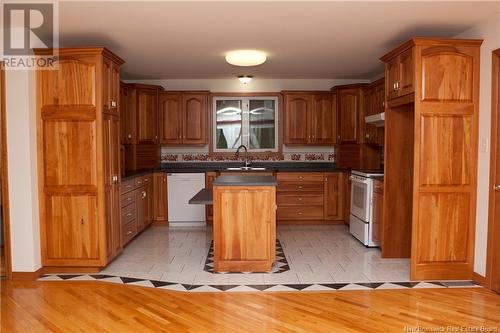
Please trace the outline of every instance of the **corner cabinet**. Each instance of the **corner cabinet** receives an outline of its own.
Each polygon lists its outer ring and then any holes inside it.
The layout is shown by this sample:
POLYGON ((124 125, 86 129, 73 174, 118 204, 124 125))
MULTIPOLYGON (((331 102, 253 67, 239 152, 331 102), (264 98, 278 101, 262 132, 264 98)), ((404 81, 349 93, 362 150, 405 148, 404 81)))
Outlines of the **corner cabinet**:
MULTIPOLYGON (((120 107, 119 92, 119 73, 123 60, 105 48, 66 48, 59 50, 58 70, 40 70, 36 72, 37 103, 38 158, 42 260, 43 267, 56 269, 63 267, 103 267, 121 251, 120 197, 119 192, 120 181, 119 128, 120 107)), ((44 50, 35 50, 36 55, 43 55, 44 50)))
POLYGON ((330 145, 336 143, 337 120, 336 113, 335 96, 328 92, 305 92, 283 91, 284 101, 284 144, 291 145, 313 145, 317 146, 324 145, 330 145))
POLYGON ((199 146, 207 145, 208 93, 202 90, 201 92, 164 92, 160 94, 159 103, 160 103, 159 112, 159 123, 160 143, 166 145, 199 146))

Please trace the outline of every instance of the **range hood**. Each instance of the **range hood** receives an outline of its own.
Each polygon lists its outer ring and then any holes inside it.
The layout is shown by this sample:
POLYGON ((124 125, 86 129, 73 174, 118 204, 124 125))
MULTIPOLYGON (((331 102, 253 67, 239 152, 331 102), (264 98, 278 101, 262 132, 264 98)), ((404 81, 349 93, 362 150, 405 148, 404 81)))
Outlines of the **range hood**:
POLYGON ((367 116, 365 118, 365 122, 368 124, 373 124, 377 127, 384 127, 385 117, 385 112, 384 112, 373 115, 367 116))

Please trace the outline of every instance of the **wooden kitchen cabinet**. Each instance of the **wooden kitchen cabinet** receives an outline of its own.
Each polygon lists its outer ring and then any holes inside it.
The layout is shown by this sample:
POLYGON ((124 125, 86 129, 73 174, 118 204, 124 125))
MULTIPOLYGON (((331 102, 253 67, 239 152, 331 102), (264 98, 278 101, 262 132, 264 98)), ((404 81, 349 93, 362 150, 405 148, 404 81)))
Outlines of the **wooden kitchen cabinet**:
POLYGON ((160 143, 166 145, 198 146, 205 145, 207 140, 208 92, 201 91, 199 92, 164 92, 160 94, 159 120, 160 128, 160 143))
MULTIPOLYGON (((55 63, 57 70, 36 70, 37 95, 38 149, 39 198, 43 209, 40 215, 42 265, 47 269, 58 270, 67 267, 90 267, 97 269, 104 266, 121 251, 120 228, 120 199, 118 191, 120 186, 119 123, 120 114, 118 97, 119 85, 119 73, 123 60, 105 48, 67 48, 58 50, 59 56, 55 63)), ((48 50, 35 50, 35 54, 44 55, 48 50)))
POLYGON ((136 122, 137 130, 137 144, 154 144, 158 143, 158 127, 157 123, 158 103, 158 89, 156 88, 142 87, 137 90, 137 124, 136 122))
POLYGON ((308 123, 313 105, 313 95, 309 93, 284 93, 284 130, 283 128, 284 135, 284 144, 297 145, 309 144, 309 136, 308 123))
POLYGON ((344 211, 343 198, 344 189, 343 184, 344 176, 339 172, 278 172, 276 177, 278 182, 277 191, 277 219, 279 224, 317 224, 338 223, 344 219, 343 212, 344 211))
POLYGON ((335 100, 337 99, 329 92, 298 92, 284 91, 284 143, 290 145, 330 145, 336 142, 337 121, 335 100))
POLYGON ((152 221, 159 223, 168 223, 167 202, 167 176, 165 172, 155 172, 152 177, 153 181, 153 193, 152 200, 153 206, 152 221))
MULTIPOLYGON (((206 172, 205 175, 205 188, 209 189, 213 189, 213 182, 217 176, 217 172, 206 172)), ((206 205, 206 221, 208 225, 211 225, 213 221, 213 205, 206 205)))
POLYGON ((339 172, 329 172, 324 174, 325 183, 324 188, 324 216, 325 220, 343 220, 343 174, 339 172))
POLYGON ((385 71, 386 79, 386 94, 387 100, 391 100, 403 96, 410 94, 414 92, 414 62, 413 49, 409 48, 399 54, 386 62, 386 67, 385 71))
POLYGON ((219 272, 266 272, 270 270, 275 259, 276 250, 276 191, 275 186, 214 186, 214 219, 213 224, 214 246, 214 271, 219 272))
POLYGON ((132 104, 133 95, 132 89, 126 84, 122 82, 120 86, 120 121, 121 143, 124 144, 132 144, 136 142, 136 125, 135 127, 136 120, 135 105, 132 104))
POLYGON ((363 88, 367 85, 361 84, 356 85, 340 86, 334 87, 337 97, 338 122, 339 126, 337 143, 343 144, 362 143, 363 141, 364 118, 363 105, 363 88))
MULTIPOLYGON (((365 116, 373 115, 381 113, 385 111, 385 93, 384 95, 385 87, 385 82, 383 78, 372 83, 364 89, 364 106, 365 116)), ((383 146, 384 142, 384 127, 378 127, 373 124, 364 123, 364 140, 366 144, 378 146, 383 146)))
POLYGON ((474 233, 476 220, 478 123, 480 82, 479 77, 480 48, 483 40, 455 39, 413 38, 381 57, 386 67, 386 74, 391 72, 394 63, 398 64, 396 79, 388 78, 386 82, 387 97, 385 129, 388 140, 385 144, 385 172, 384 177, 383 224, 381 239, 382 256, 396 258, 411 257, 411 280, 467 280, 472 278, 474 263, 474 233), (396 87, 397 95, 388 93, 396 87))
POLYGON ((383 225, 383 181, 379 180, 374 180, 373 183, 372 211, 372 239, 376 244, 381 245, 381 229, 383 225))

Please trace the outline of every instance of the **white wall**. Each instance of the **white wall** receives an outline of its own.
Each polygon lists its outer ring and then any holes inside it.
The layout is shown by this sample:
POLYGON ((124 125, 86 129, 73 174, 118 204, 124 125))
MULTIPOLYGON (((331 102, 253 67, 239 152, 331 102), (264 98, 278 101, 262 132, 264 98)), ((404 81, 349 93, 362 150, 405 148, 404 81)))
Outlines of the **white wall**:
POLYGON ((476 26, 460 34, 455 38, 475 38, 484 39, 481 49, 480 84, 479 136, 478 173, 477 202, 474 271, 484 277, 486 270, 487 236, 488 230, 488 199, 490 154, 491 118, 491 85, 492 63, 492 51, 500 47, 500 13, 496 13, 476 26))
POLYGON ((347 80, 325 79, 260 79, 256 77, 249 84, 245 85, 241 84, 235 76, 234 78, 218 79, 172 79, 150 80, 125 80, 125 82, 136 82, 148 84, 154 84, 163 86, 167 90, 209 90, 213 92, 279 92, 283 90, 328 90, 332 87, 338 85, 354 83, 365 83, 369 80, 347 80))
POLYGON ((38 197, 37 178, 36 122, 35 114, 35 83, 33 71, 6 71, 6 120, 8 152, 8 172, 11 234, 12 260, 12 272, 30 272, 35 271, 41 267, 38 197))

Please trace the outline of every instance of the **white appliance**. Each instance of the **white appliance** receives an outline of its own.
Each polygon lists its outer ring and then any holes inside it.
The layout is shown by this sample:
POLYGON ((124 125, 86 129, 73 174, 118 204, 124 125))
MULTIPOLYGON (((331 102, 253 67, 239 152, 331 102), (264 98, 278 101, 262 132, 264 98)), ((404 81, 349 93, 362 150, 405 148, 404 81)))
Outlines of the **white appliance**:
POLYGON ((353 170, 350 177, 351 181, 351 198, 350 221, 350 233, 366 246, 375 247, 379 245, 372 238, 372 219, 373 179, 370 177, 379 176, 383 176, 383 173, 358 171, 353 170))
POLYGON ((167 173, 167 180, 168 214, 168 218, 170 226, 203 226, 206 224, 205 205, 190 205, 188 202, 192 197, 205 187, 205 173, 167 173))

